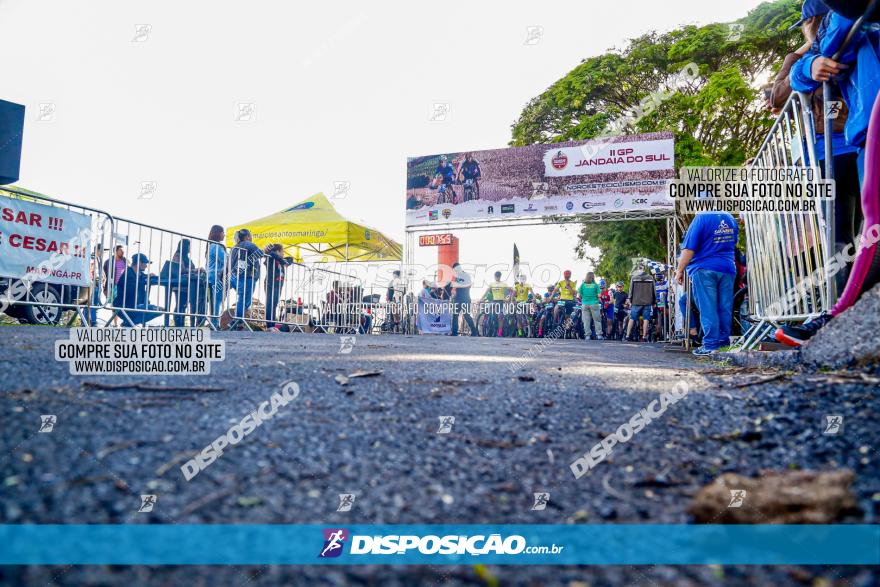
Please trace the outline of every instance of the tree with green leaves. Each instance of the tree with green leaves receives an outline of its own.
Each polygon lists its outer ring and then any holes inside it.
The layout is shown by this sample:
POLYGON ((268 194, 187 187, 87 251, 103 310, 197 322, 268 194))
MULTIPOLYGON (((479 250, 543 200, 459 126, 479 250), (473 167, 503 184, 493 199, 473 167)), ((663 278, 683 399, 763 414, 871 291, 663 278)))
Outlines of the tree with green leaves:
MULTIPOLYGON (((666 131, 674 132, 676 166, 719 165, 739 165, 757 151, 774 120, 765 107, 761 87, 780 66, 784 56, 802 43, 800 32, 787 30, 800 16, 800 0, 779 0, 762 4, 735 23, 686 26, 664 33, 651 32, 629 41, 625 48, 586 59, 527 105, 512 128, 512 146, 595 138, 608 135, 666 131), (644 99, 664 87, 677 88, 652 108, 644 108, 644 116, 634 117, 630 114, 644 99), (675 83, 684 67, 691 63, 698 65, 699 73, 683 85, 675 83)), ((667 251, 665 221, 650 220, 597 223, 582 222, 576 253, 583 259, 589 246, 597 247, 601 253, 594 261, 597 273, 613 280, 627 277, 633 256, 664 260, 667 251)))

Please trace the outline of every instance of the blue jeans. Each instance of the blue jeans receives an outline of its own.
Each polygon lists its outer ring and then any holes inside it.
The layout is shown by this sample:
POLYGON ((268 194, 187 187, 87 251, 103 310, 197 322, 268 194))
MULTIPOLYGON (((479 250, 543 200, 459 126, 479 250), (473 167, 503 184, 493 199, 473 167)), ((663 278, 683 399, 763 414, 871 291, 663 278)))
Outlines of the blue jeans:
POLYGON ((246 278, 237 279, 237 301, 235 318, 242 319, 246 318, 246 311, 251 306, 255 280, 246 278))
MULTIPOLYGON (((678 305, 682 318, 682 324, 684 324, 684 319, 687 314, 687 295, 682 295, 678 300, 678 305)), ((690 320, 689 329, 696 329, 698 326, 696 312, 690 311, 690 320)), ((693 289, 692 294, 693 296, 693 289)))
POLYGON ((91 302, 89 310, 90 323, 89 326, 97 326, 97 306, 101 306, 101 288, 95 285, 92 285, 92 291, 91 302))
POLYGON ((224 297, 224 289, 222 281, 218 282, 208 284, 208 293, 210 297, 210 313, 212 317, 210 319, 215 327, 219 327, 218 317, 224 297))
POLYGON ((732 322, 733 293, 734 274, 701 269, 697 269, 690 274, 692 282, 692 290, 700 315, 700 322, 703 333, 703 346, 708 349, 715 350, 729 344, 732 322))

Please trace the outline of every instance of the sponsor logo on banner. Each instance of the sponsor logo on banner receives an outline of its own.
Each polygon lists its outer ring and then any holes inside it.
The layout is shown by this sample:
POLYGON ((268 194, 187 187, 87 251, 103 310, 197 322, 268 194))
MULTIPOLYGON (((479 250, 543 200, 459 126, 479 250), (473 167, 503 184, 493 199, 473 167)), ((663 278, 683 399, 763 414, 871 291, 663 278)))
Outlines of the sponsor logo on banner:
POLYGON ((630 201, 632 205, 648 205, 648 199, 646 198, 634 198, 630 201))
POLYGON ((316 203, 309 201, 296 205, 284 211, 288 212, 300 210, 307 210, 313 208, 316 203))
POLYGON ((561 170, 567 166, 568 162, 568 158, 566 154, 560 149, 555 156, 551 160, 551 164, 554 169, 561 170))
POLYGON ((545 177, 559 177, 630 172, 640 172, 673 169, 674 161, 673 139, 655 140, 620 142, 607 144, 589 143, 579 146, 548 150, 544 153, 545 177), (565 165, 558 165, 565 157, 565 165))
POLYGON ((596 207, 604 207, 606 204, 606 202, 594 202, 586 201, 582 203, 582 208, 586 209, 590 209, 596 207))
POLYGON ((622 198, 616 198, 613 204, 615 208, 620 208, 623 206, 623 202, 622 198))
MULTIPOLYGON (((458 221, 548 217, 552 215, 637 209, 649 209, 653 201, 671 199, 666 192, 666 183, 675 176, 674 141, 672 132, 657 132, 591 140, 531 145, 470 152, 481 169, 480 198, 464 201, 445 201, 437 196, 438 182, 430 176, 441 158, 440 154, 409 157, 406 164, 406 226, 429 226, 445 219, 458 221), (418 213, 429 214, 427 218, 416 216, 413 202, 429 203, 418 213), (581 206, 584 200, 605 203, 591 208, 581 206), (647 198, 645 204, 632 204, 632 198, 647 198), (622 198, 621 204, 614 207, 615 198, 622 198)), ((467 153, 463 152, 444 152, 445 157, 459 165, 467 153)), ((671 213, 673 207, 665 205, 663 213, 671 213)))

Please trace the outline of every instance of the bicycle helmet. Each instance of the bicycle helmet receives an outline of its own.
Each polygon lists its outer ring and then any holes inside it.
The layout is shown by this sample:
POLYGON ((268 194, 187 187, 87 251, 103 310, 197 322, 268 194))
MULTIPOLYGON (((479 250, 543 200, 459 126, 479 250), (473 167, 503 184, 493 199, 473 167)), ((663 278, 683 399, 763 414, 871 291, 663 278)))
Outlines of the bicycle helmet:
POLYGON ((606 286, 606 282, 604 279, 600 279, 599 282, 599 284, 601 288, 605 288, 606 286))

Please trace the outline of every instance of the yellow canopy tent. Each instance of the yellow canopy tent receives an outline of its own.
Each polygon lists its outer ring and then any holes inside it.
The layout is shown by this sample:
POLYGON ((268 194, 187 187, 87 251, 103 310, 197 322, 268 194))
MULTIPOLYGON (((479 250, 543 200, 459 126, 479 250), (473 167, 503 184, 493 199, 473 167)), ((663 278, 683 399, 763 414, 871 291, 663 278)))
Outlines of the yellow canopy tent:
POLYGON ((402 260, 402 246, 376 230, 350 221, 339 214, 323 193, 318 193, 289 208, 262 218, 227 228, 227 246, 233 246, 235 232, 243 228, 250 229, 255 244, 261 248, 273 243, 282 243, 287 253, 302 262, 302 252, 309 254, 309 259, 317 262, 346 261, 366 262, 371 261, 402 260))

